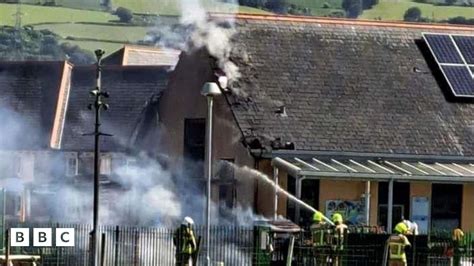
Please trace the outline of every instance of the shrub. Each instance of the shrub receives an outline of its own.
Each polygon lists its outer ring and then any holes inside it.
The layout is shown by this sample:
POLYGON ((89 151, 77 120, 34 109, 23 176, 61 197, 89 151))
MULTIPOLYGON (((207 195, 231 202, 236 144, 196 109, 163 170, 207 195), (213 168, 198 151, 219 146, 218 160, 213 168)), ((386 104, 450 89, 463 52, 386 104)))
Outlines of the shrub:
POLYGON ((118 7, 115 12, 115 16, 116 14, 118 16, 120 21, 125 23, 129 23, 131 22, 133 18, 133 14, 132 11, 126 8, 122 7, 118 7))
POLYGON ((421 10, 417 7, 412 7, 408 9, 407 9, 404 15, 404 21, 416 22, 420 21, 421 17, 421 10))

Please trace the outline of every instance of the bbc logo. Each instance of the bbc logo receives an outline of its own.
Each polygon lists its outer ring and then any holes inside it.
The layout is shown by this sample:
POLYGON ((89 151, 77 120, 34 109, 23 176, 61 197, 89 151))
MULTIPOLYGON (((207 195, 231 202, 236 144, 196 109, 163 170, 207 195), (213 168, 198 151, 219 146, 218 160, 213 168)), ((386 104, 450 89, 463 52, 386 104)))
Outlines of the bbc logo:
MULTIPOLYGON (((53 246, 53 228, 33 228, 33 247, 49 247, 53 246)), ((10 245, 13 247, 30 247, 30 228, 10 228, 10 245)), ((75 243, 75 233, 74 228, 55 228, 55 247, 74 247, 75 243)))

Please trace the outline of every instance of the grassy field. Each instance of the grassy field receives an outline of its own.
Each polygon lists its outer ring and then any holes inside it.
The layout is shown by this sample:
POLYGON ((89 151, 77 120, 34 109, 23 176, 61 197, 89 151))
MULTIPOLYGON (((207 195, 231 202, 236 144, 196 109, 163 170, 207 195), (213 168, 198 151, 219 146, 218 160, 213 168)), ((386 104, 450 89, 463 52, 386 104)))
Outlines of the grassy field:
MULTIPOLYGON (((117 17, 105 12, 80 10, 58 7, 47 7, 32 5, 21 5, 21 12, 23 13, 22 20, 23 25, 50 22, 60 22, 64 23, 69 22, 78 22, 82 21, 93 22, 107 22, 110 20, 116 20, 117 17)), ((17 5, 15 4, 0 4, 0 25, 15 25, 15 16, 17 5)))
MULTIPOLYGON (((143 39, 147 31, 148 27, 138 27, 122 26, 110 21, 116 21, 117 17, 107 12, 76 9, 61 7, 49 7, 25 4, 21 6, 22 20, 22 25, 34 25, 34 29, 48 29, 58 34, 63 38, 63 42, 67 41, 78 45, 82 48, 87 50, 92 51, 100 47, 110 52, 118 49, 124 45, 119 42, 126 43, 132 43, 143 39), (80 24, 76 22, 102 23, 108 25, 80 24), (69 37, 88 40, 65 40, 69 37)), ((115 6, 122 6, 130 8, 135 12, 159 14, 164 15, 179 15, 179 7, 176 0, 116 0, 115 6)), ((6 4, 2 3, 0 6, 0 25, 7 25, 11 26, 15 25, 15 15, 17 11, 17 4, 6 4)), ((235 12, 236 5, 221 3, 217 5, 213 0, 203 0, 205 6, 208 11, 228 12, 235 12)), ((248 7, 239 7, 239 12, 252 13, 269 13, 262 10, 248 7)))
POLYGON ((79 24, 55 24, 51 25, 47 25, 35 26, 35 29, 48 29, 58 34, 64 38, 70 36, 78 38, 86 38, 117 41, 126 42, 135 42, 139 40, 143 40, 148 28, 146 27, 117 26, 114 26, 79 24))
POLYGON ((445 6, 437 6, 429 4, 425 4, 413 2, 409 0, 380 0, 380 3, 369 10, 365 10, 361 17, 365 19, 375 19, 380 17, 384 20, 403 20, 403 16, 406 10, 411 7, 419 7, 422 12, 422 16, 437 20, 441 20, 453 17, 459 16, 463 16, 467 18, 474 18, 474 7, 445 6))
MULTIPOLYGON (((125 7, 137 13, 150 13, 164 15, 179 15, 180 4, 178 0, 112 0, 112 5, 115 7, 125 7)), ((214 12, 230 12, 235 13, 237 7, 239 12, 244 13, 248 13, 263 14, 270 13, 260 9, 248 7, 244 6, 238 7, 232 4, 218 2, 215 0, 201 0, 202 5, 204 6, 206 10, 214 12)))
POLYGON ((324 3, 328 3, 332 9, 340 9, 342 4, 342 0, 288 0, 289 5, 290 4, 294 4, 301 7, 305 7, 309 8, 313 11, 317 9, 322 9, 324 4, 324 3))

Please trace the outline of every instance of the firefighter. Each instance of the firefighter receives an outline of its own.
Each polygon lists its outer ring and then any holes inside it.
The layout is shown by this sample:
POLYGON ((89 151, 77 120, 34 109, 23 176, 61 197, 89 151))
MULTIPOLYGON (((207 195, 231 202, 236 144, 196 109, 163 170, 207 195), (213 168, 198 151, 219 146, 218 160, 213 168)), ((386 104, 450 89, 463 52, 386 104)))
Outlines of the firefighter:
POLYGON ((390 236, 387 242, 388 250, 389 262, 389 266, 407 266, 407 259, 405 251, 405 248, 411 246, 409 241, 406 236, 406 235, 411 233, 406 223, 402 221, 396 225, 394 229, 394 233, 390 236))
POLYGON ((338 249, 342 250, 343 248, 344 241, 344 237, 348 232, 348 227, 343 221, 343 216, 339 213, 334 213, 332 217, 332 220, 335 225, 334 232, 334 243, 337 247, 338 249))
POLYGON ((459 228, 455 228, 457 229, 454 229, 452 234, 453 246, 453 265, 455 266, 459 266, 461 262, 461 257, 463 256, 464 250, 463 242, 464 236, 464 232, 459 228))
POLYGON ((349 233, 348 227, 343 221, 343 216, 339 213, 334 213, 332 217, 332 222, 333 220, 334 226, 332 240, 332 249, 335 254, 335 258, 333 266, 334 265, 338 265, 336 266, 342 265, 342 252, 344 251, 345 237, 346 234, 349 233))
POLYGON ((312 219, 312 224, 310 228, 312 238, 312 242, 313 246, 320 246, 325 244, 325 237, 324 239, 325 233, 325 229, 327 229, 327 226, 323 219, 323 215, 321 212, 317 211, 313 214, 312 219))
POLYGON ((322 265, 327 262, 328 248, 329 247, 328 242, 328 236, 330 233, 329 226, 325 222, 323 218, 323 214, 317 210, 312 217, 312 224, 310 228, 311 234, 311 242, 313 246, 313 251, 314 257, 316 261, 316 265, 322 265))
POLYGON ((189 217, 185 217, 182 223, 179 228, 175 232, 173 238, 173 242, 176 248, 176 253, 175 257, 177 266, 190 266, 194 265, 193 256, 197 250, 197 246, 195 237, 194 232, 192 227, 194 223, 193 219, 189 217))

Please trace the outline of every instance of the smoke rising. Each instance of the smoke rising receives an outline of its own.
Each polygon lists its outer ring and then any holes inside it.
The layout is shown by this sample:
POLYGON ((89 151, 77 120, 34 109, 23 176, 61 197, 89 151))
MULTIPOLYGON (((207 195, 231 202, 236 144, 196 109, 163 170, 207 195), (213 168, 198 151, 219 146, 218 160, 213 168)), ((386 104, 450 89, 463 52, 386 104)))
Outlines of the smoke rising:
MULTIPOLYGON (((171 25, 158 21, 156 27, 149 31, 145 39, 146 42, 153 42, 157 47, 179 49, 188 53, 204 48, 216 59, 218 65, 224 72, 231 83, 235 81, 241 76, 238 67, 229 59, 233 48, 232 38, 236 32, 234 23, 234 19, 232 15, 238 12, 238 2, 234 0, 230 1, 226 1, 227 5, 224 11, 229 15, 219 20, 209 18, 207 11, 199 0, 179 0, 180 12, 180 16, 179 25, 171 25)), ((221 1, 213 0, 216 6, 222 5, 221 1)), ((214 10, 219 12, 220 10, 214 10)))

